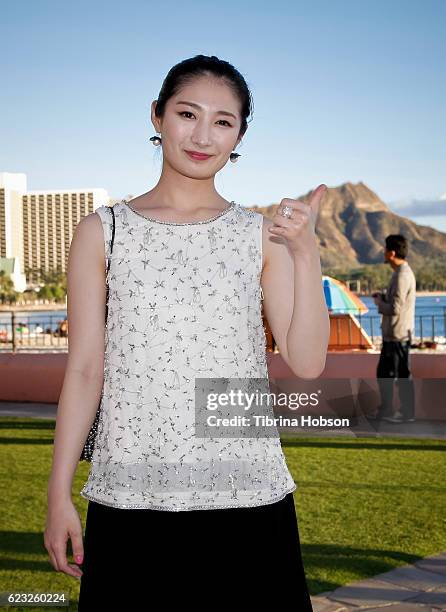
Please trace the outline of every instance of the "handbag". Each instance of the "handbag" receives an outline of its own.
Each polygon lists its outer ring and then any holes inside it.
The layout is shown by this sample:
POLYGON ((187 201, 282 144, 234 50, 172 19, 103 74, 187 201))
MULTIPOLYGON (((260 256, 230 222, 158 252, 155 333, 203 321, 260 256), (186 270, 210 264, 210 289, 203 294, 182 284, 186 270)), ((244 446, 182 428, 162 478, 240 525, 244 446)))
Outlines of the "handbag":
MULTIPOLYGON (((94 420, 83 447, 80 457, 80 461, 84 460, 91 462, 94 449, 95 441, 99 423, 100 412, 104 388, 103 386, 101 393, 99 404, 94 420)), ((109 255, 106 270, 106 292, 105 315, 105 323, 107 323, 108 313, 109 287, 108 280, 108 273, 110 268, 111 256, 113 247, 115 232, 115 216, 113 207, 108 207, 112 215, 112 234, 110 244, 109 255)))

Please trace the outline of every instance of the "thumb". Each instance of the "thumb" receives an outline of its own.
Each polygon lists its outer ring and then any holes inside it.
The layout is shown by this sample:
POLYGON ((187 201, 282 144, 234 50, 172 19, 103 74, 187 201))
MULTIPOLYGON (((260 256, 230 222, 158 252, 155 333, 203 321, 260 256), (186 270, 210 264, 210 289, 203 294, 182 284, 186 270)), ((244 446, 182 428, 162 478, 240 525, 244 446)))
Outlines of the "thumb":
POLYGON ((328 190, 327 186, 324 184, 320 184, 317 188, 313 193, 312 202, 312 204, 315 203, 317 208, 319 206, 320 202, 325 194, 328 190))
POLYGON ((313 191, 310 200, 309 204, 312 211, 312 215, 314 220, 314 224, 318 216, 320 203, 325 194, 329 190, 325 184, 321 184, 313 191))

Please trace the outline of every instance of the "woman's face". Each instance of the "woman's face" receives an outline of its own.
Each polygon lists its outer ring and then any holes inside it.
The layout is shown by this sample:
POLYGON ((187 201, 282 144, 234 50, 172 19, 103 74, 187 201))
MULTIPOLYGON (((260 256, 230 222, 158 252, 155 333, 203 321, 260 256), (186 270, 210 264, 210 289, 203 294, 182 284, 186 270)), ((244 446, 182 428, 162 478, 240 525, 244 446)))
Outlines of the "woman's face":
POLYGON ((166 103, 165 114, 161 122, 154 114, 156 100, 152 104, 152 121, 157 131, 161 133, 163 154, 164 161, 181 173, 187 176, 204 178, 211 177, 227 163, 230 154, 238 143, 238 136, 241 124, 240 111, 240 103, 228 85, 220 80, 210 77, 201 77, 184 87, 166 103), (192 159, 185 151, 193 151, 211 155, 203 160, 192 159))

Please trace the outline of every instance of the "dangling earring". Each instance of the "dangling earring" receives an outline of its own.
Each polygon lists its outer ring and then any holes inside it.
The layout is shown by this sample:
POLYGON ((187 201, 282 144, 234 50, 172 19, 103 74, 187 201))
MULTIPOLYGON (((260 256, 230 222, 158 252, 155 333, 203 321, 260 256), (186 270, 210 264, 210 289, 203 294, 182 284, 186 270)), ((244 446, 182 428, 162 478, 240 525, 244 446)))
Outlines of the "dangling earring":
POLYGON ((230 155, 230 161, 234 163, 237 161, 240 156, 240 154, 233 152, 230 155))
POLYGON ((152 136, 149 140, 154 144, 152 145, 157 146, 161 145, 162 140, 161 139, 159 136, 152 136))

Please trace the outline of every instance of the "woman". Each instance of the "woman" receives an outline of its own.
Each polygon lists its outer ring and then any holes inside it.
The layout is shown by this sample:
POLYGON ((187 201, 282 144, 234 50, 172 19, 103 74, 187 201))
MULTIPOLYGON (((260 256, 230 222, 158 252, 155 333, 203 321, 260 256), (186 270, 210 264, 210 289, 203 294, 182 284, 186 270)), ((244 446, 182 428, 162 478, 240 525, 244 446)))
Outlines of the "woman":
POLYGON ((164 594, 170 603, 193 603, 202 590, 213 588, 220 603, 241 603, 263 603, 268 596, 293 598, 298 610, 312 610, 302 562, 293 492, 297 488, 287 468, 278 436, 232 436, 222 429, 210 435, 200 435, 195 384, 219 381, 223 392, 232 378, 268 380, 260 299, 282 357, 297 376, 316 379, 324 368, 330 325, 323 292, 319 253, 314 230, 319 204, 327 187, 320 185, 308 204, 285 198, 272 221, 221 197, 214 188, 215 173, 239 155, 233 152, 246 132, 252 97, 244 78, 232 65, 215 57, 199 55, 175 65, 167 75, 157 100, 152 103, 151 121, 159 135, 151 141, 163 147, 162 174, 155 188, 132 200, 99 209, 79 222, 71 245, 68 273, 70 352, 57 417, 53 464, 48 486, 48 514, 44 541, 54 568, 81 579, 79 610, 90 610, 104 603, 142 606, 156 595, 164 594), (71 499, 72 479, 83 444, 95 415, 102 390, 100 418, 89 477, 80 494, 89 500, 84 541, 80 519, 71 499), (109 296, 104 352, 104 262, 110 255, 109 296), (76 566, 67 562, 66 542, 70 537, 76 566))

